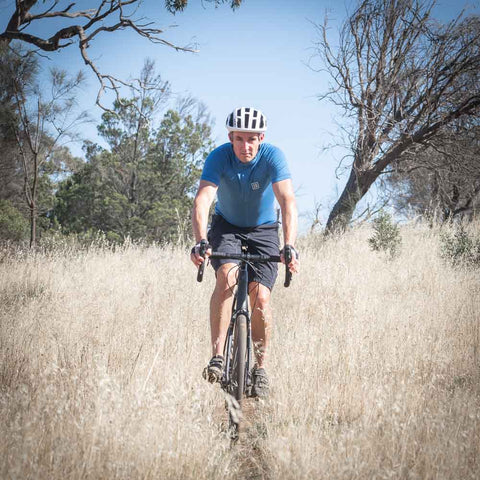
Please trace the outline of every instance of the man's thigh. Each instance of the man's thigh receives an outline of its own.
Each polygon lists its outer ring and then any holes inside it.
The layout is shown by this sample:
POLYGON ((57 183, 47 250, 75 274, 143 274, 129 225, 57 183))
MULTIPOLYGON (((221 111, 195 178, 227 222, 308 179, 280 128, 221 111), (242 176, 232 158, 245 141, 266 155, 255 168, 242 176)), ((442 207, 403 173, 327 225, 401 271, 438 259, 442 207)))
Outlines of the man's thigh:
MULTIPOLYGON (((278 224, 264 225, 251 229, 246 229, 234 226, 225 221, 221 216, 214 216, 208 235, 208 240, 214 251, 226 253, 240 253, 242 244, 247 244, 249 253, 267 255, 279 255, 279 247, 278 224)), ((278 273, 278 264, 273 262, 271 263, 255 263, 253 267, 249 266, 249 281, 259 283, 272 290, 274 284, 278 273)), ((238 261, 230 260, 212 259, 211 263, 216 272, 217 272, 221 265, 232 263, 238 264, 238 261)))
MULTIPOLYGON (((278 226, 276 225, 260 226, 252 232, 248 234, 248 239, 247 241, 250 253, 257 254, 274 256, 279 254, 279 247, 278 226)), ((275 283, 278 273, 278 264, 273 261, 268 263, 255 263, 253 268, 249 267, 249 281, 256 282, 266 287, 271 291, 275 283)))
MULTIPOLYGON (((231 225, 221 218, 214 216, 212 222, 208 235, 208 241, 211 246, 213 251, 225 253, 240 253, 241 249, 241 240, 233 229, 231 225)), ((238 265, 238 261, 226 259, 212 259, 211 262, 213 268, 217 272, 221 265, 234 263, 238 265)))

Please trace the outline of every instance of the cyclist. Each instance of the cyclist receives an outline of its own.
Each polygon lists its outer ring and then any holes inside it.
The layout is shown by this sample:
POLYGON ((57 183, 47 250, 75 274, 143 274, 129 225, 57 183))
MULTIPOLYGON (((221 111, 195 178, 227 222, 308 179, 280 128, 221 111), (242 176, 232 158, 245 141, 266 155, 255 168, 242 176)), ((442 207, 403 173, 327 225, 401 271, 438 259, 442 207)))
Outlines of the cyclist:
MULTIPOLYGON (((275 197, 281 209, 284 244, 294 247, 297 231, 297 208, 290 174, 284 154, 277 147, 264 142, 267 121, 261 110, 241 106, 229 114, 226 121, 229 141, 210 152, 205 162, 192 213, 192 224, 196 245, 192 248, 191 260, 197 267, 205 260, 198 254, 201 239, 207 239, 207 224, 211 205, 217 194, 217 201, 208 236, 208 240, 214 251, 229 252, 240 252, 242 245, 247 244, 249 253, 273 255, 278 255, 279 248, 278 225, 275 207, 275 197)), ((272 324, 272 317, 270 305, 270 294, 276 279, 278 267, 276 263, 258 263, 254 269, 249 268, 249 288, 252 335, 256 362, 253 371, 252 396, 265 397, 268 393, 269 383, 265 368, 265 362, 272 324)), ((210 301, 210 325, 213 356, 205 370, 205 377, 213 383, 221 379, 223 367, 223 349, 230 319, 233 298, 232 287, 235 283, 235 261, 212 259, 212 265, 216 272, 216 285, 210 301)), ((292 274, 298 269, 298 255, 293 247, 292 260, 288 266, 292 274)))

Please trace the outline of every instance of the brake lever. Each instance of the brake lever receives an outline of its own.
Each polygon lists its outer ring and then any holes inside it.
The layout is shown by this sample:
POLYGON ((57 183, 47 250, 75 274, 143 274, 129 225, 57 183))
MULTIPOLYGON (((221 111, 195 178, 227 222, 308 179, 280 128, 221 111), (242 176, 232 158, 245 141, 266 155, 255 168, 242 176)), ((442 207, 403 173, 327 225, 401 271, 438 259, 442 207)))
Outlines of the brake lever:
MULTIPOLYGON (((203 261, 198 268, 197 277, 197 282, 202 282, 205 268, 207 262, 204 259, 204 263, 203 261)), ((206 240, 201 240, 199 248, 199 254, 205 259, 208 243, 206 240)))
POLYGON ((289 245, 285 245, 283 255, 284 255, 285 265, 286 270, 285 273, 285 278, 284 287, 289 287, 292 278, 292 274, 289 269, 289 264, 292 260, 292 247, 289 245))

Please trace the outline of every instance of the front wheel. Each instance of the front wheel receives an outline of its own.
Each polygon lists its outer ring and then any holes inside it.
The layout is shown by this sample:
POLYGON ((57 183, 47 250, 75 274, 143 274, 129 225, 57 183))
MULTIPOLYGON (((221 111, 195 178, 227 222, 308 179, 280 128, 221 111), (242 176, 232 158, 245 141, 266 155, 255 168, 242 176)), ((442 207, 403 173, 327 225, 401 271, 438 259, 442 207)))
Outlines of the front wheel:
POLYGON ((230 427, 234 438, 238 437, 239 426, 241 418, 241 404, 245 392, 246 376, 247 350, 247 336, 248 338, 247 317, 241 314, 236 317, 234 332, 232 364, 231 379, 228 393, 233 397, 230 401, 229 413, 230 427))

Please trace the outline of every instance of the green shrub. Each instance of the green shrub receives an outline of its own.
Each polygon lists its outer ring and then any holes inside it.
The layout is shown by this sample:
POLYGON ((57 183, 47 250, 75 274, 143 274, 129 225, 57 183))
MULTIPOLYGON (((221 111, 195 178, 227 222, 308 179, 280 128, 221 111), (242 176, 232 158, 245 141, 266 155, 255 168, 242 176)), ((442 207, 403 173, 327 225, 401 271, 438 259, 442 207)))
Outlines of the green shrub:
POLYGON ((390 214, 382 210, 379 214, 373 221, 373 225, 374 235, 368 240, 372 250, 385 252, 393 259, 400 251, 401 240, 400 231, 398 225, 394 223, 390 214))
POLYGON ((0 200, 0 240, 18 242, 28 238, 29 230, 29 222, 24 217, 19 210, 14 207, 8 200, 0 200))
POLYGON ((454 266, 480 267, 480 237, 468 233, 463 225, 460 225, 453 233, 447 232, 442 234, 441 239, 441 256, 454 266))

